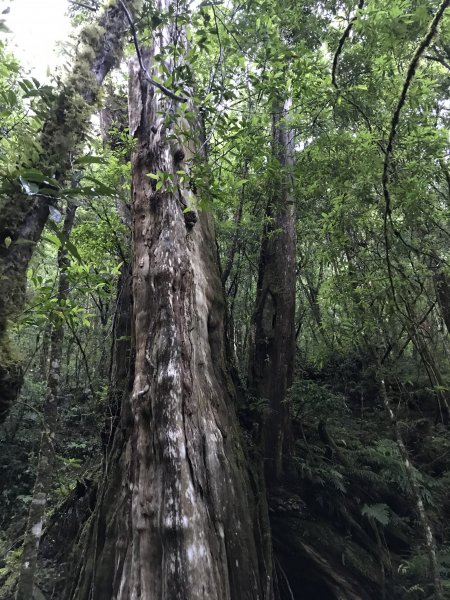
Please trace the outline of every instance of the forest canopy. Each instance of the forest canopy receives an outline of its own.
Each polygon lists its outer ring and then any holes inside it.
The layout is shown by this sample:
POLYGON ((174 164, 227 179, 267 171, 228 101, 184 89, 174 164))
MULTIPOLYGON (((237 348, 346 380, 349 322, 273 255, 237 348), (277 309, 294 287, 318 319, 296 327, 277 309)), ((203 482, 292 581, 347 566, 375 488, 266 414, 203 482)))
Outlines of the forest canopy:
POLYGON ((62 65, 43 82, 32 76, 14 55, 7 20, 16 0, 3 0, 0 21, 0 599, 5 600, 210 600, 442 600, 450 596, 450 338, 450 8, 450 0, 243 0, 82 0, 66 0, 72 31, 64 46, 62 65))

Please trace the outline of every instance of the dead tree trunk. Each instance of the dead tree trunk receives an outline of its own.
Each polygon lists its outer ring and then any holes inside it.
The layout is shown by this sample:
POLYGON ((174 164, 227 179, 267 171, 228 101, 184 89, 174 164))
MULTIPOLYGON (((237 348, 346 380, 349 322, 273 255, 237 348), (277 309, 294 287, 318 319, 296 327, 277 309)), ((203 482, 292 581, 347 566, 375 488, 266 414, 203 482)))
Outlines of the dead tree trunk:
MULTIPOLYGON (((30 507, 21 560, 21 565, 16 596, 16 600, 30 600, 33 596, 34 583, 38 551, 42 532, 47 501, 52 479, 55 436, 57 425, 57 406, 64 336, 64 322, 62 317, 55 315, 50 337, 50 361, 47 378, 47 385, 44 412, 44 428, 42 435, 35 486, 30 507)), ((62 246, 58 253, 59 280, 57 298, 57 308, 64 310, 69 291, 69 283, 67 273, 68 260, 66 248, 62 246)), ((68 206, 63 228, 63 234, 65 238, 69 238, 73 225, 75 216, 76 206, 72 204, 68 206)))
POLYGON ((292 382, 295 353, 295 292, 296 270, 296 229, 294 200, 292 188, 293 136, 286 122, 289 105, 275 102, 273 124, 274 187, 266 211, 266 218, 260 253, 257 294, 253 319, 253 338, 249 367, 249 388, 253 395, 268 402, 263 427, 263 441, 265 465, 268 481, 275 482, 281 476, 283 459, 289 426, 289 409, 286 399, 287 391, 292 382))
MULTIPOLYGON (((261 478, 250 485, 251 473, 241 438, 234 408, 234 390, 227 370, 224 339, 224 302, 211 217, 205 212, 187 215, 184 207, 193 205, 193 192, 176 174, 193 157, 194 143, 173 142, 177 132, 176 102, 156 93, 136 61, 132 63, 130 77, 130 131, 137 142, 132 156, 134 241, 133 280, 133 304, 136 359, 133 390, 122 412, 121 428, 116 429, 97 508, 78 545, 85 554, 74 577, 69 597, 78 600, 128 600, 135 597, 150 600, 235 600, 272 599, 271 548, 264 489, 261 478), (164 173, 164 186, 160 187, 148 174, 164 173)), ((177 35, 180 44, 180 30, 166 28, 155 38, 162 48, 153 47, 152 55, 158 52, 177 35)))
MULTIPOLYGON (((49 116, 44 126, 40 142, 44 150, 39 160, 39 170, 49 177, 55 177, 62 185, 72 159, 90 123, 90 116, 100 88, 106 76, 121 57, 123 37, 129 28, 122 6, 117 2, 107 8, 96 25, 89 25, 81 35, 82 44, 71 75, 49 110, 49 116)), ((0 279, 2 292, 0 296, 0 423, 6 418, 10 405, 16 397, 21 384, 21 371, 19 362, 10 348, 7 330, 8 321, 18 315, 23 308, 25 298, 26 272, 36 244, 39 240, 48 218, 50 205, 56 203, 56 198, 47 194, 37 194, 32 203, 30 197, 14 194, 0 199, 0 279)), ((139 5, 139 0, 134 0, 128 3, 132 9, 139 5)))

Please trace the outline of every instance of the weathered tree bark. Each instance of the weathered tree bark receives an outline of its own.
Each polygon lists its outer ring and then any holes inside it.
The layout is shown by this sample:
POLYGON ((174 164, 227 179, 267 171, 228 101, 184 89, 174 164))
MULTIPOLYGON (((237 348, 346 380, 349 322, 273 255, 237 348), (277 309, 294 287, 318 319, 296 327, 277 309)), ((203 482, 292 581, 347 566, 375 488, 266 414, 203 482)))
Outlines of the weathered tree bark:
MULTIPOLYGON (((21 560, 21 564, 16 595, 16 600, 30 600, 33 596, 34 583, 38 552, 43 526, 48 494, 51 486, 53 465, 55 436, 57 425, 57 407, 64 336, 64 322, 62 317, 55 315, 50 337, 50 362, 48 371, 47 386, 44 410, 44 430, 42 434, 35 486, 30 507, 21 560)), ((64 311, 69 292, 69 284, 67 272, 68 260, 66 248, 62 245, 58 253, 59 280, 57 298, 57 307, 64 311)), ((69 238, 73 225, 77 206, 69 203, 63 227, 63 234, 65 238, 69 238)))
MULTIPOLYGON (((39 169, 63 184, 74 153, 82 140, 90 123, 90 116, 100 88, 106 76, 121 57, 124 35, 129 28, 122 8, 118 2, 106 9, 95 26, 89 25, 81 35, 83 44, 76 58, 72 73, 50 109, 40 142, 44 150, 39 160, 39 169)), ((39 240, 49 214, 49 206, 55 200, 46 195, 36 195, 32 202, 30 196, 26 197, 14 194, 10 197, 0 199, 0 279, 2 292, 0 296, 0 423, 6 416, 10 405, 16 397, 21 384, 21 371, 19 362, 9 347, 7 324, 22 310, 25 300, 26 272, 36 244, 39 240)), ((140 0, 134 0, 128 3, 132 9, 140 5, 140 0)))
MULTIPOLYGON (((127 600, 131 598, 150 600, 230 600, 273 599, 271 547, 264 488, 261 478, 250 485, 251 476, 234 409, 234 391, 226 366, 224 335, 224 301, 211 219, 206 212, 186 218, 185 206, 192 206, 193 192, 175 174, 194 153, 194 143, 174 143, 177 104, 155 92, 135 61, 130 74, 130 131, 137 143, 132 157, 134 244, 133 275, 133 303, 136 358, 133 391, 123 410, 106 463, 106 472, 98 507, 79 543, 86 555, 74 576, 69 597, 75 600, 127 600), (159 172, 170 175, 170 183, 157 190, 156 181, 147 176, 159 172)), ((180 46, 181 31, 166 27, 156 39, 151 55, 161 51, 177 35, 180 46)))
POLYGON ((273 153, 279 177, 274 177, 274 188, 266 210, 266 219, 261 246, 257 292, 253 321, 253 337, 249 367, 249 388, 252 394, 268 402, 266 417, 263 424, 263 445, 267 480, 275 483, 281 476, 284 451, 289 427, 289 409, 286 399, 287 391, 292 382, 295 353, 295 293, 296 271, 296 229, 294 200, 292 188, 293 136, 286 122, 290 103, 275 102, 273 121, 273 153))

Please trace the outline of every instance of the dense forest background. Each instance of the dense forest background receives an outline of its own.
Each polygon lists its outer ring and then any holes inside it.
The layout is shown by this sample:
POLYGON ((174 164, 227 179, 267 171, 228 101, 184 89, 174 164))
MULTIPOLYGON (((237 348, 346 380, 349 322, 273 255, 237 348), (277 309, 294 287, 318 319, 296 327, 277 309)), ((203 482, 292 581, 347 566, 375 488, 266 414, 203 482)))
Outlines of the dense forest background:
POLYGON ((45 85, 26 74, 9 49, 7 27, 0 19, 0 241, 0 599, 174 598, 369 600, 450 598, 450 362, 450 166, 449 162, 450 2, 429 0, 289 0, 110 2, 67 2, 74 30, 65 47, 66 65, 45 85), (163 528, 163 506, 190 476, 199 500, 192 503, 189 523, 163 528), (138 525, 134 493, 161 512, 152 525, 138 525), (172 450, 181 410, 189 458, 172 450), (211 581, 201 574, 202 593, 190 577, 193 547, 200 558, 192 572, 214 571, 211 581), (163 407, 175 398, 178 373, 183 407, 166 414, 163 407), (141 268, 149 264, 148 286, 141 289, 141 268), (214 420, 225 442, 222 455, 212 425, 214 420), (132 559, 119 549, 140 547, 141 555, 132 559), (168 548, 181 557, 170 572, 168 548), (230 543, 233 514, 240 523, 230 543), (185 373, 192 355, 204 371, 198 366, 185 373), (151 554, 155 538, 164 550, 151 554))

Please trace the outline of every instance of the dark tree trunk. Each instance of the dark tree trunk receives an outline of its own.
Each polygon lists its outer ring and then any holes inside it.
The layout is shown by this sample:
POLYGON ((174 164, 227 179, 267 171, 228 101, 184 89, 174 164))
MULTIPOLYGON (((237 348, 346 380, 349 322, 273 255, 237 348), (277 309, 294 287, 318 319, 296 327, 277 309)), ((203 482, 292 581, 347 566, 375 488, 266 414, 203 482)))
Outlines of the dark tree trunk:
POLYGON ((437 298, 447 331, 450 335, 450 282, 446 273, 440 268, 434 270, 433 277, 437 298))
MULTIPOLYGON (((134 241, 133 278, 133 303, 136 358, 133 391, 122 412, 121 427, 117 428, 107 461, 105 477, 96 511, 79 544, 85 554, 74 579, 69 597, 78 600, 141 599, 152 600, 230 600, 273 599, 271 547, 263 482, 251 474, 234 409, 234 390, 227 370, 224 337, 224 301, 212 224, 207 212, 187 218, 184 208, 192 204, 192 191, 177 179, 176 173, 193 154, 194 144, 173 143, 177 123, 168 124, 164 116, 176 114, 177 105, 153 90, 136 63, 132 63, 130 83, 130 131, 137 141, 132 160, 134 241), (156 191, 156 182, 147 176, 159 172, 171 175, 171 184, 156 191)), ((166 45, 175 32, 167 29, 156 39, 166 45)))
POLYGON ((295 293, 296 271, 296 231, 294 197, 292 189, 293 135, 287 125, 288 107, 277 101, 274 108, 273 127, 273 148, 274 160, 273 173, 278 172, 280 176, 274 178, 274 189, 266 209, 266 221, 261 245, 256 303, 253 318, 253 342, 250 349, 249 378, 249 388, 253 395, 268 402, 263 427, 263 440, 265 464, 268 481, 275 483, 282 474, 283 455, 286 449, 289 427, 289 408, 285 397, 292 382, 295 353, 295 293))
POLYGON ((113 323, 113 338, 111 352, 110 381, 110 394, 106 408, 105 423, 102 433, 102 439, 105 450, 111 447, 115 431, 120 424, 121 412, 127 398, 131 392, 131 387, 133 380, 134 358, 132 327, 132 295, 131 264, 123 263, 117 287, 117 293, 116 306, 113 323))
MULTIPOLYGON (((71 75, 49 111, 49 116, 44 126, 41 142, 44 151, 39 160, 39 168, 63 184, 72 159, 89 126, 91 113, 100 88, 105 77, 121 57, 123 39, 128 27, 125 15, 119 2, 108 7, 99 19, 94 33, 91 25, 80 35, 84 43, 77 57, 71 75)), ((0 279, 1 283, 0 306, 0 423, 4 420, 21 386, 21 373, 20 364, 9 347, 7 328, 8 321, 17 316, 24 307, 27 269, 36 244, 40 238, 49 214, 49 205, 55 201, 47 196, 37 195, 32 203, 29 197, 19 197, 14 194, 9 198, 0 200, 0 279), (10 245, 5 244, 9 238, 10 245)), ((128 3, 133 8, 139 4, 139 0, 128 3)))

